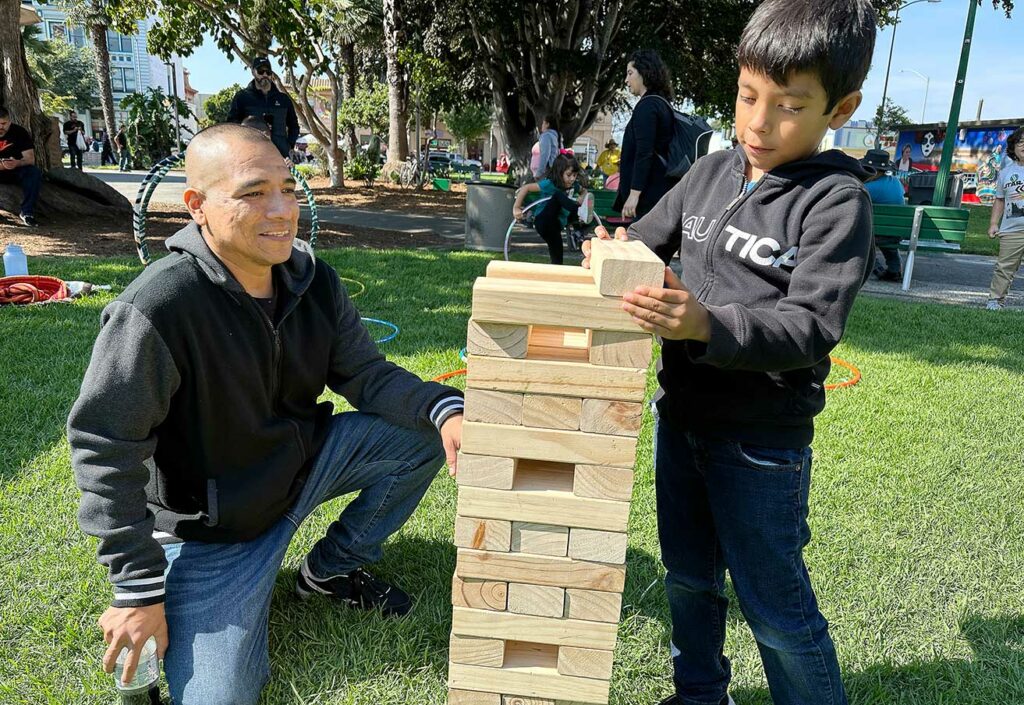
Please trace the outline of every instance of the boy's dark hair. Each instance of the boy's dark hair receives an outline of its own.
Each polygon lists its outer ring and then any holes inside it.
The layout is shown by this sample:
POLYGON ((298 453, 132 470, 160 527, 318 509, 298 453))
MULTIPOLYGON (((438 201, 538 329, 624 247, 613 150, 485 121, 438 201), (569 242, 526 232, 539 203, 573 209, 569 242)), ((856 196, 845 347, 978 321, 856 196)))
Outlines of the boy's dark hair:
POLYGON ((1007 141, 1007 156, 1015 162, 1020 163, 1020 161, 1017 157, 1016 152, 1017 145, 1024 139, 1024 127, 1019 127, 1011 134, 1007 141))
POLYGON ((573 154, 559 153, 555 158, 544 177, 551 180, 555 187, 560 189, 564 188, 564 184, 563 177, 566 172, 580 173, 581 169, 579 162, 573 154))
POLYGON ((630 56, 628 61, 633 64, 634 68, 642 77, 647 93, 664 97, 671 102, 674 98, 674 93, 671 82, 671 74, 658 52, 652 49, 642 49, 633 52, 630 56))
POLYGON ((827 113, 834 109, 843 97, 860 88, 870 68, 876 37, 877 15, 869 0, 832 0, 825 2, 814 0, 766 0, 753 14, 742 33, 737 56, 740 66, 767 77, 779 85, 786 85, 792 72, 810 71, 816 74, 827 94, 827 113))
POLYGON ((8 109, 0 105, 0 119, 10 119, 10 113, 8 109))

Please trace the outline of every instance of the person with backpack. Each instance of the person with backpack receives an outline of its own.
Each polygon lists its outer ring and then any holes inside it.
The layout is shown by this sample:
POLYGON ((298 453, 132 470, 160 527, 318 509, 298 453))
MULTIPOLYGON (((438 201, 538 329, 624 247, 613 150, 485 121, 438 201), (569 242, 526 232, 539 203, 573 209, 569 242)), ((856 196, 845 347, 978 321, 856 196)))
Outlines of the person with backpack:
POLYGON ((619 165, 620 178, 613 210, 620 211, 623 217, 638 219, 650 211, 661 198, 678 181, 667 176, 667 161, 674 128, 674 112, 671 106, 673 95, 669 70, 657 52, 650 49, 641 49, 632 54, 627 65, 626 85, 631 94, 640 98, 625 129, 619 165))

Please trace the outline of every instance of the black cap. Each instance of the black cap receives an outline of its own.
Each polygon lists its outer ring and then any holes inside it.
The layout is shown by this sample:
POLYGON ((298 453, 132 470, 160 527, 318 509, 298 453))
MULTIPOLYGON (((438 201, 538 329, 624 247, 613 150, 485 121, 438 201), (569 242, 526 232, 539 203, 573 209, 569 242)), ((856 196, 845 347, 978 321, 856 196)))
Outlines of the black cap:
POLYGON ((873 168, 877 170, 882 170, 891 169, 893 166, 887 150, 873 149, 868 151, 860 161, 861 165, 873 168))
POLYGON ((254 59, 251 66, 253 71, 256 71, 262 68, 271 69, 271 63, 267 57, 263 56, 264 57, 258 57, 254 59))

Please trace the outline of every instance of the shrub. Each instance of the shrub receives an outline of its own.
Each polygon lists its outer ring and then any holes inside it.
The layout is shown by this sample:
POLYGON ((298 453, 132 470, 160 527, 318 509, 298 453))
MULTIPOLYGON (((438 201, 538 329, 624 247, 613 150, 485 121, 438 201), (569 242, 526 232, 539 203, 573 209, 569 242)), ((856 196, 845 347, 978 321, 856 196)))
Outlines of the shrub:
POLYGON ((346 177, 353 179, 362 180, 367 187, 372 187, 380 172, 380 165, 373 163, 365 154, 358 154, 355 158, 348 161, 346 167, 346 177))

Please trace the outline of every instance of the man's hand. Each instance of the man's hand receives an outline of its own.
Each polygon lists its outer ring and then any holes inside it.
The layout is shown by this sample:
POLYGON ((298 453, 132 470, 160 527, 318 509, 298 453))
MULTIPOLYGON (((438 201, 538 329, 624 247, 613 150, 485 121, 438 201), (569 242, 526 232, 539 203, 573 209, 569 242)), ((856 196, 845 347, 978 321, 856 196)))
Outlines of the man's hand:
MULTIPOLYGON (((590 240, 585 240, 582 244, 581 248, 584 258, 581 264, 584 268, 590 268, 590 264, 591 244, 590 240)), ((595 230, 595 234, 598 239, 612 239, 612 237, 603 225, 599 225, 595 230)), ((615 239, 624 241, 628 239, 627 230, 622 227, 618 227, 615 232, 615 239)))
POLYGON ((989 226, 988 233, 989 238, 996 238, 999 233, 999 224, 994 224, 989 226))
POLYGON ((632 189, 622 209, 621 213, 624 218, 636 218, 636 211, 639 200, 640 192, 632 189))
POLYGON ((98 623, 104 634, 104 639, 109 645, 104 655, 103 664, 105 672, 112 673, 118 656, 123 648, 128 647, 130 651, 124 665, 122 683, 129 683, 134 676, 143 646, 150 636, 156 637, 157 657, 162 659, 168 645, 168 633, 163 602, 149 606, 124 608, 110 607, 99 618, 98 623))
POLYGON ((11 158, 5 158, 0 161, 0 167, 6 170, 12 170, 18 166, 18 160, 11 158))
POLYGON ((440 432, 450 476, 455 477, 457 470, 457 453, 461 446, 463 415, 460 413, 451 416, 441 425, 440 432))
POLYGON ((622 307, 640 327, 649 332, 670 340, 695 340, 705 342, 710 341, 710 317, 707 310, 693 295, 670 268, 666 266, 665 273, 666 288, 637 287, 635 291, 624 294, 622 307))

